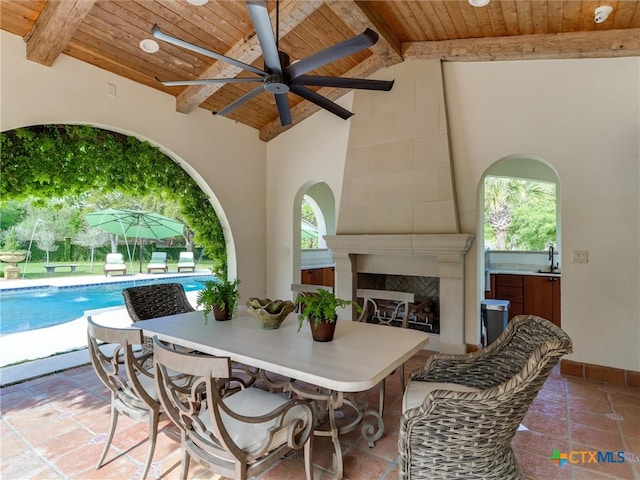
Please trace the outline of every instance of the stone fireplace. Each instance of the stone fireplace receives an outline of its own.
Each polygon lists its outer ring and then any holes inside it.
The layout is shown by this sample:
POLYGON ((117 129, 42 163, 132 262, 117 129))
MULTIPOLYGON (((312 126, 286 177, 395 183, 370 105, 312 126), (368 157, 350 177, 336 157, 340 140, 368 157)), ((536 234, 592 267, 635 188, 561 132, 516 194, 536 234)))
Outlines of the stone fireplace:
POLYGON ((358 113, 351 120, 339 208, 336 235, 324 237, 334 257, 336 269, 336 293, 343 298, 356 299, 357 274, 362 273, 435 277, 439 278, 439 298, 440 334, 430 334, 429 350, 462 353, 466 350, 464 338, 464 259, 475 235, 460 233, 447 120, 447 111, 442 78, 442 66, 439 59, 427 62, 403 62, 376 74, 382 77, 397 79, 393 89, 383 95, 360 90, 355 92, 353 107, 358 113))
MULTIPOLYGON (((334 256, 336 271, 335 293, 342 298, 356 299, 357 273, 385 274, 438 277, 440 282, 439 293, 440 335, 430 334, 431 339, 427 349, 452 353, 464 353, 466 349, 464 338, 464 257, 475 236, 468 234, 410 234, 406 235, 336 235, 324 237, 334 256)), ((357 312, 351 311, 353 319, 357 312)))

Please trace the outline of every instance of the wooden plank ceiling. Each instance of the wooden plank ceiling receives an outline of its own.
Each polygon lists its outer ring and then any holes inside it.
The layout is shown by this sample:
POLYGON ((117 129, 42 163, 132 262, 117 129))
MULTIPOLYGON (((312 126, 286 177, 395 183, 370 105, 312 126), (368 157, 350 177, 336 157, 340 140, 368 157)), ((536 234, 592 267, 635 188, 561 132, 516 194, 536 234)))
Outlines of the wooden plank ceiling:
MULTIPOLYGON (((485 7, 473 7, 465 0, 279 0, 278 48, 289 54, 292 61, 303 58, 371 28, 379 34, 380 40, 370 48, 310 72, 317 75, 376 78, 377 70, 410 59, 440 59, 444 61, 477 61, 640 56, 640 0, 492 0, 485 7), (603 23, 594 23, 594 11, 600 4, 613 6, 613 12, 603 23)), ((200 107, 217 113, 257 84, 217 84, 165 87, 156 80, 187 80, 251 76, 239 68, 161 41, 159 52, 146 54, 138 47, 141 40, 151 38, 151 25, 158 24, 163 31, 178 38, 262 69, 261 51, 245 2, 241 0, 211 0, 198 7, 184 0, 0 0, 1 28, 25 39, 27 59, 52 67, 60 55, 65 54, 176 97, 176 109, 186 114, 200 107)), ((282 132, 273 95, 264 91, 228 114, 228 118, 258 129, 261 140, 268 141, 282 132)), ((320 109, 290 92, 288 96, 294 125, 320 109)), ((340 98, 345 90, 321 87, 317 92, 331 99, 340 98)), ((276 0, 269 0, 273 29, 276 25, 276 0)))

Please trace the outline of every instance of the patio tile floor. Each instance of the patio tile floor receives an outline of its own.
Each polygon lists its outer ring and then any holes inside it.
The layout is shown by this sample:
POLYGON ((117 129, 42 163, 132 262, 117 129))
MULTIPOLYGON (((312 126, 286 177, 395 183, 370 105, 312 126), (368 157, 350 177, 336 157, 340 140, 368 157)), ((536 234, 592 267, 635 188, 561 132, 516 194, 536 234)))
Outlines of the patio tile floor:
MULTIPOLYGON (((99 470, 94 468, 103 447, 109 423, 109 396, 90 366, 86 365, 9 386, 0 389, 0 438, 1 458, 0 477, 4 479, 139 479, 147 446, 147 426, 121 417, 112 448, 107 456, 108 463, 99 470)), ((556 367, 523 421, 524 428, 515 435, 514 446, 524 473, 533 480, 566 479, 640 479, 640 390, 563 376, 556 367), (560 466, 550 460, 554 448, 565 454, 574 451, 624 452, 624 463, 579 463, 560 466)), ((385 417, 386 432, 373 449, 368 447, 358 429, 343 437, 345 480, 397 479, 397 442, 401 403, 401 392, 398 374, 388 378, 385 417)), ((161 427, 153 462, 148 478, 175 479, 179 474, 179 443, 176 428, 166 420, 161 427)), ((261 476, 259 480, 304 479, 304 468, 300 458, 294 456, 283 460, 261 476)), ((314 452, 314 480, 331 479, 331 443, 325 438, 316 438, 314 452)), ((192 461, 189 479, 220 479, 192 461)), ((423 365, 429 353, 421 352, 412 358, 404 368, 407 373, 423 365)), ((361 394, 375 406, 377 390, 361 394)))

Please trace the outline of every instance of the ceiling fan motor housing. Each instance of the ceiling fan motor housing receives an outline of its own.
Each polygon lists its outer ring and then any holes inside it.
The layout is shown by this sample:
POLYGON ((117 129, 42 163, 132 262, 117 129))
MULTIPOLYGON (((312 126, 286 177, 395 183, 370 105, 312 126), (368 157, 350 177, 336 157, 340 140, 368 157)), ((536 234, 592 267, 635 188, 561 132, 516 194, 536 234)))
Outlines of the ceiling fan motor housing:
POLYGON ((276 94, 281 93, 285 93, 289 91, 289 87, 282 76, 274 75, 270 75, 265 78, 264 83, 264 89, 268 92, 276 94))

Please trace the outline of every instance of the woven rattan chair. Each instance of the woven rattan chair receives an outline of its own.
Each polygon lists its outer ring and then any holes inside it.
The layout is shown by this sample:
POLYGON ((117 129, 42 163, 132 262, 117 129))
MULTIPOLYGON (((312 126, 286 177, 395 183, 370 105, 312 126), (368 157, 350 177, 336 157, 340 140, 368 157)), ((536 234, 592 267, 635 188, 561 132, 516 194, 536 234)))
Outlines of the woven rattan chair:
MULTIPOLYGON (((122 293, 124 298, 126 308, 133 322, 182 313, 190 312, 195 310, 189 301, 181 284, 177 283, 168 283, 164 284, 156 284, 133 287, 123 289, 122 293)), ((146 353, 151 353, 153 350, 152 338, 145 336, 143 350, 146 353)))
POLYGON ((142 344, 142 331, 134 328, 123 329, 98 325, 89 316, 87 330, 89 355, 96 374, 111 393, 111 414, 110 429, 106 443, 96 468, 101 468, 114 436, 119 415, 124 415, 136 421, 147 421, 149 428, 149 447, 142 476, 144 480, 149 470, 156 443, 158 426, 161 408, 156 391, 153 374, 142 366, 145 356, 137 358, 134 349, 142 344))
POLYGON ((461 478, 468 480, 504 480, 524 478, 516 460, 511 444, 519 425, 543 384, 562 356, 572 352, 572 342, 565 332, 550 322, 539 317, 522 315, 514 318, 499 338, 485 349, 465 355, 436 354, 431 357, 424 368, 412 372, 404 397, 399 438, 399 478, 411 480, 461 478))
POLYGON ((187 480, 190 459, 206 464, 214 473, 237 480, 243 480, 257 475, 281 460, 284 455, 294 450, 304 450, 304 460, 307 480, 312 480, 312 468, 311 461, 313 437, 314 415, 312 405, 303 399, 289 400, 280 395, 252 387, 244 388, 230 395, 225 395, 225 390, 231 375, 231 363, 229 358, 206 356, 198 356, 169 349, 154 338, 156 382, 160 400, 168 416, 181 429, 181 480, 187 480), (173 369, 193 378, 191 393, 185 397, 168 376, 173 369), (202 401, 203 394, 207 401, 202 401))

